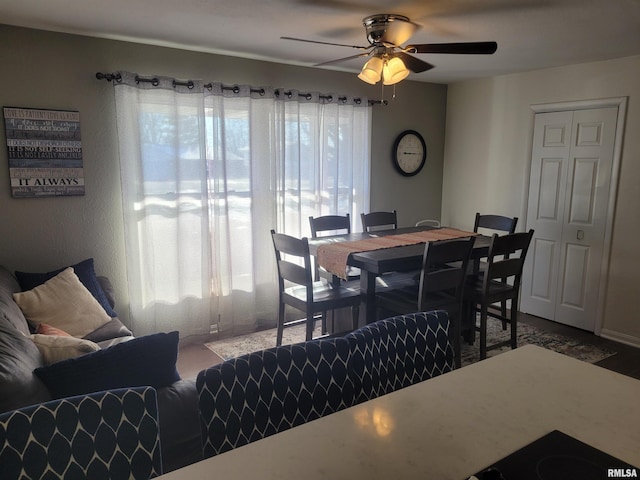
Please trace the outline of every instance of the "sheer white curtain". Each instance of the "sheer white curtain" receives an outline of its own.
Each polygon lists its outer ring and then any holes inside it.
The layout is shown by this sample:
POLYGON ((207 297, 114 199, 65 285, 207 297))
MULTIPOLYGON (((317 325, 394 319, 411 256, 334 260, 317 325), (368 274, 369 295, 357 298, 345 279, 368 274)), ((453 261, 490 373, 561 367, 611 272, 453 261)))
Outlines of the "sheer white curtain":
POLYGON ((309 236, 310 232, 308 217, 332 214, 351 214, 352 219, 359 218, 360 213, 369 210, 370 108, 358 103, 358 99, 313 93, 301 95, 294 91, 284 95, 279 123, 284 134, 285 153, 277 157, 278 226, 279 231, 298 236, 309 236))
POLYGON ((369 187, 370 106, 352 98, 270 89, 253 89, 247 86, 229 87, 193 81, 187 86, 170 78, 156 77, 154 82, 136 80, 136 75, 122 72, 115 89, 126 238, 127 264, 133 326, 137 334, 178 329, 182 336, 209 333, 212 324, 223 330, 245 331, 260 326, 275 326, 277 315, 277 288, 273 248, 269 232, 271 228, 297 236, 309 234, 308 215, 351 212, 353 219, 368 208, 369 187))

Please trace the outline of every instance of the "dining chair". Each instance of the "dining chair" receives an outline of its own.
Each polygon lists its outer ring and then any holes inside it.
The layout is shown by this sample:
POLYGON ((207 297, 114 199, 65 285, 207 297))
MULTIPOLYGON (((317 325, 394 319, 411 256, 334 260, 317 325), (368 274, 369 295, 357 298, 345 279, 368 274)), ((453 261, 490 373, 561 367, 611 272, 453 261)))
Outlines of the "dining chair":
POLYGON ((146 480, 162 474, 162 464, 158 431, 158 417, 156 391, 151 387, 136 387, 99 392, 54 400, 44 403, 21 408, 0 415, 0 475, 3 480, 23 479, 86 478, 104 478, 146 480))
POLYGON ((432 219, 424 219, 417 222, 416 221, 415 227, 423 226, 441 227, 440 221, 432 219))
MULTIPOLYGON (((397 216, 397 212, 394 210, 390 212, 382 211, 371 212, 366 214, 362 212, 361 217, 362 228, 364 232, 369 232, 377 230, 394 229, 398 229, 397 216)), ((402 272, 387 272, 377 278, 376 282, 377 286, 376 289, 384 289, 388 290, 402 288, 417 284, 417 280, 418 271, 406 271, 402 272)))
POLYGON ((395 391, 448 372, 454 369, 454 353, 451 341, 449 316, 445 310, 418 312, 375 321, 344 336, 349 341, 351 350, 350 373, 359 383, 356 387, 356 403, 360 403, 395 391))
POLYGON ((362 228, 365 233, 373 230, 388 229, 398 229, 397 214, 396 209, 390 212, 384 211, 379 211, 367 213, 361 213, 361 218, 362 228))
MULTIPOLYGON (((310 216, 309 218, 311 233, 311 238, 318 238, 327 234, 347 234, 351 233, 351 229, 350 214, 348 213, 343 216, 337 215, 328 215, 316 217, 310 216)), ((333 274, 318 266, 317 262, 314 262, 314 279, 317 281, 324 278, 331 282, 335 280, 333 274)), ((358 268, 347 266, 347 281, 356 280, 359 278, 360 272, 358 268)))
POLYGON ((468 323, 462 327, 466 330, 469 342, 473 343, 476 331, 480 332, 480 359, 486 358, 487 351, 493 349, 508 345, 513 349, 517 347, 517 327, 518 303, 522 273, 525 259, 534 231, 529 231, 500 236, 494 233, 490 243, 487 260, 487 266, 481 277, 475 276, 468 277, 464 290, 463 321, 468 323), (487 321, 488 317, 494 318, 510 324, 510 339, 487 346, 487 321), (498 307, 494 304, 511 301, 510 309, 503 311, 502 304, 498 307), (480 324, 478 327, 476 317, 480 313, 480 324))
POLYGON ((508 234, 514 233, 516 228, 518 217, 511 217, 489 214, 481 214, 477 211, 475 218, 474 227, 473 231, 478 233, 480 228, 486 229, 494 231, 493 233, 500 232, 508 234))
POLYGON ((451 330, 457 368, 461 367, 461 322, 463 291, 467 273, 467 267, 474 242, 474 237, 469 238, 432 242, 427 243, 424 253, 419 285, 413 288, 397 289, 380 292, 376 297, 376 303, 379 310, 383 315, 400 314, 438 309, 442 309, 448 312, 452 325, 451 330))
POLYGON ((355 389, 349 374, 350 344, 344 337, 327 339, 320 339, 262 350, 231 359, 200 372, 197 377, 196 383, 204 458, 211 457, 354 405, 355 389))
POLYGON ((313 270, 311 263, 308 240, 305 236, 301 239, 284 234, 277 233, 271 230, 275 253, 278 273, 279 301, 277 333, 276 345, 281 345, 284 327, 300 323, 306 321, 306 340, 312 340, 316 314, 322 314, 323 334, 326 333, 326 311, 348 307, 352 308, 352 315, 353 329, 357 328, 360 300, 360 291, 337 283, 329 283, 322 281, 313 281, 313 270), (305 318, 286 322, 285 317, 285 304, 305 312, 305 318))
POLYGON ((315 217, 309 215, 309 219, 312 238, 318 238, 320 233, 331 232, 335 234, 351 233, 350 213, 348 213, 343 216, 339 215, 327 215, 315 217))
MULTIPOLYGON (((513 234, 516 228, 518 217, 512 217, 490 214, 481 214, 477 211, 475 218, 473 231, 478 234, 480 229, 486 233, 513 234)), ((471 266, 471 274, 477 275, 481 276, 486 267, 486 261, 478 259, 471 266)), ((505 302, 501 302, 501 314, 505 317, 507 308, 505 302)), ((507 326, 507 322, 502 322, 502 329, 506 330, 507 326)))

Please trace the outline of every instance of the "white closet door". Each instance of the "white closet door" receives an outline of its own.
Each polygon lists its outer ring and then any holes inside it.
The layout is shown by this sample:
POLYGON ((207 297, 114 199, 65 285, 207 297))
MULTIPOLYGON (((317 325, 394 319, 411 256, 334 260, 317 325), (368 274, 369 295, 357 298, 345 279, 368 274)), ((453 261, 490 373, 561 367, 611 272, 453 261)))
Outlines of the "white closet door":
POLYGON ((527 228, 533 228, 535 232, 525 267, 521 296, 521 311, 591 331, 594 331, 600 282, 600 275, 607 216, 617 118, 617 107, 536 114, 535 120, 527 221, 527 228))

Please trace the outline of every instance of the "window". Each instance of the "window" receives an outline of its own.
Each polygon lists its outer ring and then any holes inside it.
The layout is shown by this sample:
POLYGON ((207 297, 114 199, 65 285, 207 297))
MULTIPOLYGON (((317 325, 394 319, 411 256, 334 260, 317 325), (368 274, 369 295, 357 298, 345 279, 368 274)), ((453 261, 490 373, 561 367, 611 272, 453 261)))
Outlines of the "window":
POLYGON ((116 85, 116 98, 132 319, 137 332, 178 329, 183 335, 207 333, 213 323, 224 329, 276 325, 277 291, 273 248, 269 232, 271 228, 296 236, 309 235, 308 216, 351 213, 353 219, 368 208, 370 121, 370 106, 360 106, 351 99, 330 103, 317 94, 302 98, 294 93, 280 98, 273 89, 262 95, 247 87, 240 87, 236 94, 215 83, 210 90, 198 82, 193 89, 173 85, 173 80, 160 77, 157 88, 145 82, 136 83, 133 74, 122 74, 123 81, 116 85))

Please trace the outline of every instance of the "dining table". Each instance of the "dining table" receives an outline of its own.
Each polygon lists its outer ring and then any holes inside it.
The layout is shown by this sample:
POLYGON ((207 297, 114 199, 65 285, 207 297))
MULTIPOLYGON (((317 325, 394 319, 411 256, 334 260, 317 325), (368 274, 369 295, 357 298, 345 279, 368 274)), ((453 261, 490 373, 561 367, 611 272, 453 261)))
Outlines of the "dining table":
POLYGON ((612 471, 627 477, 640 475, 640 416, 638 408, 640 380, 533 345, 527 345, 356 405, 161 476, 162 480, 257 479, 412 479, 463 480, 490 467, 498 468, 507 480, 590 478, 609 478, 612 471), (541 446, 515 461, 508 462, 516 453, 553 433, 560 432, 579 446, 566 451, 556 445, 541 446), (561 467, 571 469, 568 475, 558 475, 561 467), (581 473, 588 470, 601 472, 594 477, 581 473), (546 475, 539 474, 544 466, 548 470, 546 475))
MULTIPOLYGON (((376 303, 376 286, 384 282, 384 275, 396 272, 418 272, 421 268, 426 242, 356 252, 349 254, 346 260, 346 265, 360 269, 360 289, 362 297, 360 309, 360 325, 371 323, 377 320, 376 303)), ((309 240, 309 246, 310 252, 317 260, 318 250, 321 246, 333 243, 348 242, 356 242, 388 236, 392 236, 442 230, 447 227, 417 226, 367 232, 359 232, 321 237, 309 240)), ((474 263, 487 254, 490 243, 491 237, 470 232, 459 231, 475 238, 471 259, 474 263)))

